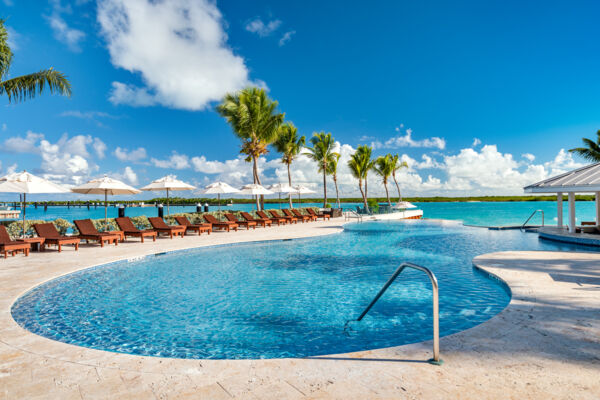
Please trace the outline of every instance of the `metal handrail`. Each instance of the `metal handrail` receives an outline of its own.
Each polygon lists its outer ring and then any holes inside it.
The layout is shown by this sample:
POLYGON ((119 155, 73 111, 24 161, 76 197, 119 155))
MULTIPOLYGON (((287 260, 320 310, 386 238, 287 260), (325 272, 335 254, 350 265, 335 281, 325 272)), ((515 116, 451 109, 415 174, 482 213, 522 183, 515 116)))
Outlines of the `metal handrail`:
POLYGON ((532 219, 537 212, 541 212, 542 218, 542 226, 544 226, 544 219, 545 219, 544 215, 544 211, 540 209, 536 210, 535 210, 523 224, 520 229, 523 230, 528 222, 532 219))
POLYGON ((353 218, 355 218, 360 222, 362 222, 362 215, 351 209, 348 209, 344 211, 345 222, 346 221, 348 221, 351 217, 348 215, 351 214, 353 218))
MULTIPOLYGON (((430 269, 408 262, 403 262, 398 268, 370 303, 356 320, 357 321, 361 321, 368 312, 399 275, 402 273, 405 268, 412 268, 426 273, 430 280, 432 285, 433 311, 433 359, 428 360, 431 364, 440 365, 444 362, 440 359, 439 350, 439 292, 437 279, 430 269)), ((347 324, 351 321, 347 321, 346 326, 347 324)))

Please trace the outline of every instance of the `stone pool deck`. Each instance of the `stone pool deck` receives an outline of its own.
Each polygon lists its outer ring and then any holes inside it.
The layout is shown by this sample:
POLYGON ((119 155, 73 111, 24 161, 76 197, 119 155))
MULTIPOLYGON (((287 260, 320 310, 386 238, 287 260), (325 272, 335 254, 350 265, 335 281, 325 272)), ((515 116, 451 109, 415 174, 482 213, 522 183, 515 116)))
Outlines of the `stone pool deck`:
POLYGON ((0 399, 364 399, 443 399, 548 398, 598 399, 600 395, 600 253, 524 252, 507 252, 481 255, 473 263, 506 281, 514 293, 508 307, 496 317, 471 329, 441 339, 441 355, 445 362, 440 368, 423 362, 431 356, 431 342, 346 354, 300 359, 249 360, 187 360, 132 356, 89 349, 56 342, 33 334, 19 327, 10 316, 11 303, 30 288, 57 276, 97 264, 159 252, 200 246, 250 241, 305 237, 340 232, 343 220, 331 221, 237 232, 159 240, 155 243, 130 242, 114 247, 82 246, 78 253, 69 248, 62 252, 32 253, 30 257, 17 256, 0 262, 0 399))

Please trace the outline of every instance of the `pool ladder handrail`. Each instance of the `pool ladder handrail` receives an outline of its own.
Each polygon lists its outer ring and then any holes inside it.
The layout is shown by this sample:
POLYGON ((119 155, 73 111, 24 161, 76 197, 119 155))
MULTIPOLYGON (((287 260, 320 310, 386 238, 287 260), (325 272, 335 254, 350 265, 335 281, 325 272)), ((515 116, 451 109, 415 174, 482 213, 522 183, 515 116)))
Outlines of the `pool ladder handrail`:
POLYGON ((345 221, 347 221, 351 218, 355 218, 359 221, 357 222, 362 222, 362 215, 351 209, 348 209, 344 211, 345 221))
MULTIPOLYGON (((435 365, 442 365, 443 361, 440 359, 439 348, 439 289, 437 279, 433 272, 429 269, 409 262, 403 262, 389 279, 371 302, 355 321, 361 321, 368 312, 400 274, 407 268, 418 270, 424 272, 430 279, 432 287, 433 313, 433 358, 429 359, 428 362, 435 365)), ((350 322, 349 320, 346 324, 350 322)))
POLYGON ((542 218, 542 226, 543 228, 545 221, 544 212, 542 209, 538 209, 534 211, 533 212, 529 217, 523 224, 520 229, 522 231, 530 220, 537 214, 535 213, 541 212, 542 218))

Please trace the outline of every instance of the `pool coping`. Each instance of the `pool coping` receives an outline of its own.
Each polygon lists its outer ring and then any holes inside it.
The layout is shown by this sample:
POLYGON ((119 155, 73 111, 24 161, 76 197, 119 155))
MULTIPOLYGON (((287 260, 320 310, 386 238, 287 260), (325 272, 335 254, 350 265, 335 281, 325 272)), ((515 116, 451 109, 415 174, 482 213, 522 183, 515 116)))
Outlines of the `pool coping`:
MULTIPOLYGON (((497 257, 501 259, 507 254, 518 256, 522 253, 542 255, 546 254, 550 259, 558 257, 587 258, 600 262, 600 254, 583 252, 572 253, 556 252, 505 252, 482 255, 474 258, 472 265, 505 283, 511 292, 511 300, 505 309, 487 321, 466 330, 441 338, 441 355, 448 363, 443 367, 424 366, 420 363, 430 357, 431 349, 431 341, 344 354, 310 357, 302 359, 294 358, 255 360, 211 360, 177 359, 135 355, 98 350, 60 342, 34 334, 20 327, 12 318, 10 311, 15 301, 25 293, 46 282, 70 273, 109 263, 103 263, 84 266, 70 271, 48 277, 29 286, 17 295, 11 295, 12 299, 0 314, 0 342, 9 347, 14 351, 25 353, 36 358, 42 357, 45 363, 66 365, 73 364, 85 367, 151 375, 189 376, 190 371, 198 371, 199 362, 203 374, 208 374, 207 381, 219 382, 223 374, 223 368, 237 370, 250 367, 287 368, 295 364, 321 360, 385 360, 391 357, 403 359, 411 366, 422 372, 446 371, 456 365, 453 359, 457 354, 448 350, 454 342, 473 342, 479 347, 482 337, 492 338, 500 334, 504 335, 528 325, 530 315, 535 310, 536 288, 520 274, 514 274, 497 263, 488 261, 497 257), (214 374, 206 371, 214 368, 214 374), (7 313, 10 324, 6 325, 7 313)), ((342 233, 344 224, 330 223, 328 227, 338 227, 334 232, 323 232, 320 234, 342 233)), ((256 240, 242 240, 223 245, 252 243, 256 240)), ((178 249, 170 251, 186 250, 208 246, 193 245, 184 249, 178 249)), ((308 238, 318 236, 314 230, 308 238)), ((152 256, 156 252, 147 252, 144 256, 152 256)), ((280 238, 265 241, 289 240, 280 238)), ((117 262, 125 259, 121 258, 110 262, 117 262)), ((0 370, 0 382, 3 375, 0 370)))

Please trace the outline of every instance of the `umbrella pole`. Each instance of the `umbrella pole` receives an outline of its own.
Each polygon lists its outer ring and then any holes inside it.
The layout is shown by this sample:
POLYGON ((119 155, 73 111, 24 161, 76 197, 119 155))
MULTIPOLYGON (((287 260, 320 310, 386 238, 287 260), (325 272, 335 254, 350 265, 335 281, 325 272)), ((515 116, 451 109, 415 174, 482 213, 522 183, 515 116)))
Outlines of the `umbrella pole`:
POLYGON ((167 187, 166 191, 167 201, 167 216, 170 215, 169 200, 169 190, 167 187))
POLYGON ((217 193, 218 197, 218 210, 220 214, 221 211, 220 197, 220 193, 217 193))
POLYGON ((105 189, 105 231, 108 231, 107 216, 107 209, 108 205, 107 204, 107 189, 105 189))
POLYGON ((279 203, 278 201, 279 205, 279 209, 281 209, 281 192, 279 192, 278 196, 279 194, 279 203))
POLYGON ((26 205, 26 193, 23 193, 23 207, 22 205, 23 219, 22 223, 23 229, 23 238, 25 238, 25 223, 26 205))

